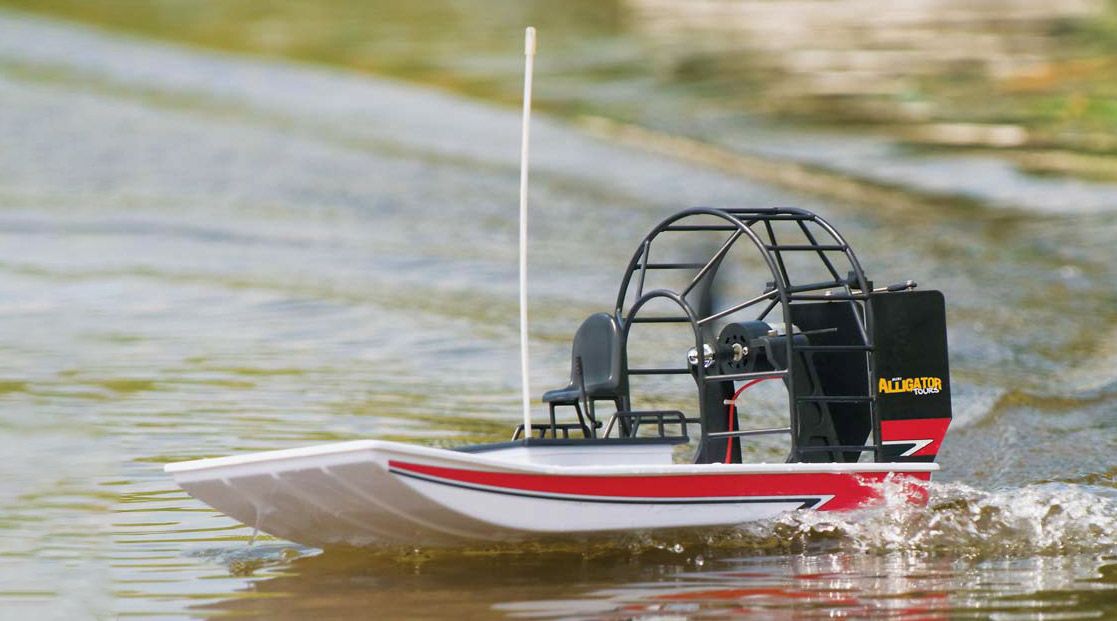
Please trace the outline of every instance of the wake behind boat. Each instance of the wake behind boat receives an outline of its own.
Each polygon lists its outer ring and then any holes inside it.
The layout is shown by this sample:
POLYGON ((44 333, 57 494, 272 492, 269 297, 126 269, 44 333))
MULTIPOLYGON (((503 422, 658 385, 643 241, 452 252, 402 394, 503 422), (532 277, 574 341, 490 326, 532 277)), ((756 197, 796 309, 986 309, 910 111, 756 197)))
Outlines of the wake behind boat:
POLYGON ((885 481, 898 482, 904 498, 921 503, 951 417, 944 300, 938 291, 916 291, 912 281, 875 289, 851 248, 834 227, 813 212, 791 208, 697 208, 680 211, 656 225, 635 250, 623 274, 613 309, 588 316, 574 335, 569 383, 541 395, 549 416, 541 425, 531 417, 533 398, 528 385, 526 270, 527 154, 534 30, 527 31, 520 209, 520 301, 524 423, 513 431, 511 442, 446 449, 370 440, 170 464, 164 468, 192 496, 260 531, 309 545, 447 545, 570 533, 603 533, 734 525, 794 510, 848 510, 879 501, 885 481), (785 387, 786 426, 744 429, 741 402, 747 389, 773 379, 785 387), (634 399, 633 384, 675 377, 691 396, 684 412, 640 405, 663 397, 655 387, 645 387, 644 400, 634 399), (787 455, 783 463, 747 463, 759 437, 785 438, 787 455), (687 260, 702 248, 716 248, 703 262, 687 260))

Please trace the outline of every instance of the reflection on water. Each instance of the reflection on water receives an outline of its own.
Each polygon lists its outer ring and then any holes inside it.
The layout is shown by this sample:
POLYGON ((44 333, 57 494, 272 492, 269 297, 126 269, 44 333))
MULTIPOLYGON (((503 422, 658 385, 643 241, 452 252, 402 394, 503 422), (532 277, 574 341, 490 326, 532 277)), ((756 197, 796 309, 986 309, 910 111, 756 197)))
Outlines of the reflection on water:
POLYGON ((1003 613, 1045 614, 1075 612, 1095 616, 1117 613, 1117 492, 1065 485, 1028 486, 1003 493, 987 493, 959 484, 933 484, 928 508, 912 508, 896 493, 888 506, 844 514, 790 514, 777 520, 725 530, 686 531, 557 542, 541 542, 461 550, 313 550, 268 546, 252 549, 218 549, 200 554, 222 561, 233 573, 258 574, 251 587, 252 598, 235 597, 197 608, 203 613, 318 614, 364 608, 395 618, 437 618, 443 604, 465 614, 487 616, 494 610, 515 618, 651 619, 674 615, 711 617, 755 614, 778 618, 848 618, 947 619, 1003 613))
POLYGON ((1022 618, 1071 613, 1101 618, 1116 613, 1117 557, 1100 558, 1092 555, 1006 559, 955 558, 910 554, 863 555, 849 552, 821 552, 804 555, 760 555, 745 548, 737 552, 701 543, 679 544, 644 542, 631 548, 596 548, 588 543, 577 549, 486 550, 429 557, 411 554, 377 556, 366 551, 332 551, 309 555, 271 568, 262 560, 262 577, 251 584, 251 597, 238 597, 194 608, 197 614, 220 616, 231 613, 258 616, 330 615, 355 610, 375 611, 384 618, 440 618, 448 608, 467 618, 501 615, 513 618, 618 619, 713 618, 752 615, 782 619, 845 618, 928 619, 984 618, 997 613, 1022 618))
POLYGON ((583 599, 519 602, 496 607, 514 617, 632 619, 699 615, 703 617, 762 616, 766 618, 822 619, 827 618, 948 619, 997 613, 1048 613, 1080 610, 1082 599, 1100 604, 1094 611, 1112 614, 1114 608, 1104 603, 1112 598, 1114 564, 1101 566, 1102 578, 1097 578, 1095 558, 1020 561, 958 562, 941 559, 892 555, 866 557, 839 553, 828 553, 808 556, 726 558, 701 562, 702 571, 681 571, 667 580, 632 584, 586 592, 583 599), (1051 582, 1036 580, 1036 576, 1058 574, 1065 578, 1051 582), (975 574, 983 576, 979 582, 972 581, 975 574))
MULTIPOLYGON (((792 517, 740 531, 531 546, 524 551, 314 551, 268 539, 248 548, 250 530, 189 499, 159 471, 165 462, 367 436, 446 444, 504 439, 517 417, 514 220, 518 146, 516 111, 350 74, 190 51, 5 14, 0 28, 0 398, 7 469, 0 484, 0 609, 11 616, 207 616, 239 611, 295 616, 390 611, 400 617, 521 615, 645 617, 756 608, 791 618, 845 604, 854 617, 920 607, 951 617, 1007 611, 1113 613, 1113 412, 1117 403, 1117 263, 1112 259, 1117 215, 1100 201, 1087 213, 990 210, 977 200, 931 209, 813 199, 720 169, 595 139, 550 118, 535 127, 532 248, 533 386, 547 386, 568 373, 569 337, 583 316, 611 305, 622 268, 648 225, 681 205, 796 205, 821 211, 843 231, 876 281, 914 280, 944 289, 949 301, 956 420, 941 457, 949 485, 930 513, 792 517)), ((1029 192, 1015 176, 1002 181, 1014 194, 1029 192)))

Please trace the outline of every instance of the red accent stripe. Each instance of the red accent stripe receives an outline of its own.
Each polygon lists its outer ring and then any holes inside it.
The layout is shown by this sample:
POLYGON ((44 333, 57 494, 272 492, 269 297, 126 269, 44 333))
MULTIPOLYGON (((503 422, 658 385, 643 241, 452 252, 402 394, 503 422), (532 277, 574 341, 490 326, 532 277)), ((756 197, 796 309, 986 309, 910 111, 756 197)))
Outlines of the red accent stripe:
MULTIPOLYGON (((854 509, 880 498, 880 489, 876 485, 890 473, 882 472, 856 473, 731 474, 693 474, 590 476, 562 475, 543 475, 469 470, 403 462, 391 460, 389 468, 459 482, 522 491, 585 496, 623 498, 707 498, 787 496, 835 496, 822 507, 826 510, 854 509)), ((894 473, 910 480, 919 490, 913 490, 912 501, 919 502, 927 498, 920 482, 930 481, 930 473, 894 473)))
POLYGON ((950 418, 926 418, 922 419, 896 420, 881 420, 881 433, 882 441, 913 441, 929 439, 933 441, 911 456, 932 456, 937 455, 951 420, 950 418))

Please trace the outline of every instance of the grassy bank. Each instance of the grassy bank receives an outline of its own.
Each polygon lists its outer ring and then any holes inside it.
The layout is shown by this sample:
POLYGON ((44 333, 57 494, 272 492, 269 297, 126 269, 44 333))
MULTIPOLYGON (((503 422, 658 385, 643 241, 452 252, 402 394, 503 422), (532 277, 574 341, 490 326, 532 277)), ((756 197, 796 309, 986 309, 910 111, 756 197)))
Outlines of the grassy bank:
MULTIPOLYGON (((1001 153, 1029 172, 1117 180, 1117 0, 1100 0, 1072 18, 1055 11, 1022 24, 1010 17, 987 23, 975 12, 961 37, 950 23, 927 22, 932 37, 953 35, 976 51, 943 63, 936 48, 898 42, 895 49, 876 49, 872 39, 892 26, 860 25, 851 40, 813 44, 810 37, 768 50, 741 44, 748 26, 720 44, 715 34, 729 18, 682 27, 675 15, 690 16, 686 4, 637 0, 545 2, 435 0, 419 3, 269 0, 0 0, 0 6, 78 21, 120 31, 217 49, 345 67, 431 85, 496 101, 515 102, 519 96, 519 30, 528 22, 540 28, 546 53, 540 60, 537 98, 542 109, 569 116, 586 114, 686 133, 685 124, 659 121, 704 115, 726 117, 742 111, 792 124, 882 133, 921 148, 1001 153), (819 50, 811 57, 815 67, 794 59, 819 50)), ((820 28, 821 39, 841 30, 839 24, 820 28)))

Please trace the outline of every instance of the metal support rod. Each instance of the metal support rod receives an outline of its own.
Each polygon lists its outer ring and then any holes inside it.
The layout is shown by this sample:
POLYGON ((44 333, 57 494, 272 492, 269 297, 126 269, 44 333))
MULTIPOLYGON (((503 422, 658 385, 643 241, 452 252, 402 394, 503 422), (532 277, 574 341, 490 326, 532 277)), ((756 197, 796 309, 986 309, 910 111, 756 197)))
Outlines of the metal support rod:
POLYGON ((773 290, 755 297, 749 300, 713 314, 709 316, 699 319, 697 323, 702 326, 707 323, 735 313, 763 301, 777 296, 777 291, 773 290))
POLYGON ((804 251, 816 252, 825 251, 844 251, 846 248, 840 245, 804 244, 771 244, 766 246, 769 251, 793 251, 791 252, 804 251))
POLYGON ((637 268, 656 269, 669 269, 674 270, 697 269, 701 268, 706 264, 698 263, 683 263, 676 262, 672 263, 654 263, 638 264, 637 268))
POLYGON ((789 374, 786 368, 772 371, 750 372, 733 374, 713 375, 706 376, 705 380, 710 382, 727 381, 743 381, 755 379, 761 379, 785 377, 789 374))
POLYGON ((658 375, 681 374, 681 375, 690 374, 690 370, 683 368, 636 368, 628 370, 629 375, 658 375))
MULTIPOLYGON (((840 280, 841 276, 837 271, 830 260, 826 255, 825 252, 819 251, 817 254, 819 258, 826 267, 835 280, 840 280)), ((810 230, 805 221, 800 221, 797 224, 808 241, 812 244, 818 244, 817 240, 810 230)))
POLYGON ((711 439, 754 436, 763 435, 772 435, 777 434, 790 433, 791 427, 781 427, 779 428, 771 428, 735 431, 707 433, 707 437, 711 439))
POLYGON ((701 280, 710 270, 714 266, 723 258, 728 251, 741 235, 741 230, 735 230, 704 266, 699 271, 681 293, 685 297, 701 280))
POLYGON ((792 294, 789 299, 792 301, 850 301, 867 300, 869 295, 861 294, 848 294, 841 293, 832 295, 824 294, 792 294))
POLYGON ((790 285, 790 278, 780 250, 778 249, 779 245, 775 235, 774 229, 770 220, 765 220, 764 225, 769 237, 771 244, 766 246, 767 250, 774 255, 779 271, 784 283, 790 285))
POLYGON ((663 231, 733 231, 739 230, 737 226, 731 225, 672 225, 664 228, 663 231))
POLYGON ((802 352, 848 353, 871 351, 873 347, 866 345, 793 345, 795 351, 802 352))
POLYGON ((779 299, 773 299, 758 316, 756 320, 764 320, 767 316, 779 303, 779 299))
POLYGON ((527 246, 528 224, 527 204, 528 192, 529 140, 531 106, 533 64, 536 48, 536 30, 529 26, 525 31, 525 65, 521 152, 519 220, 519 301, 521 357, 522 400, 524 433, 524 437, 528 439, 532 438, 531 417, 531 394, 529 382, 529 345, 527 283, 527 246))
POLYGON ((793 286, 789 285, 786 287, 786 291, 789 295, 807 292, 848 287, 846 283, 841 281, 830 281, 828 282, 819 282, 793 286))
POLYGON ((637 298, 642 297, 645 281, 647 271, 645 266, 647 265, 650 251, 650 244, 651 240, 645 240, 643 244, 642 253, 642 257, 639 266, 640 272, 636 295, 637 298))

